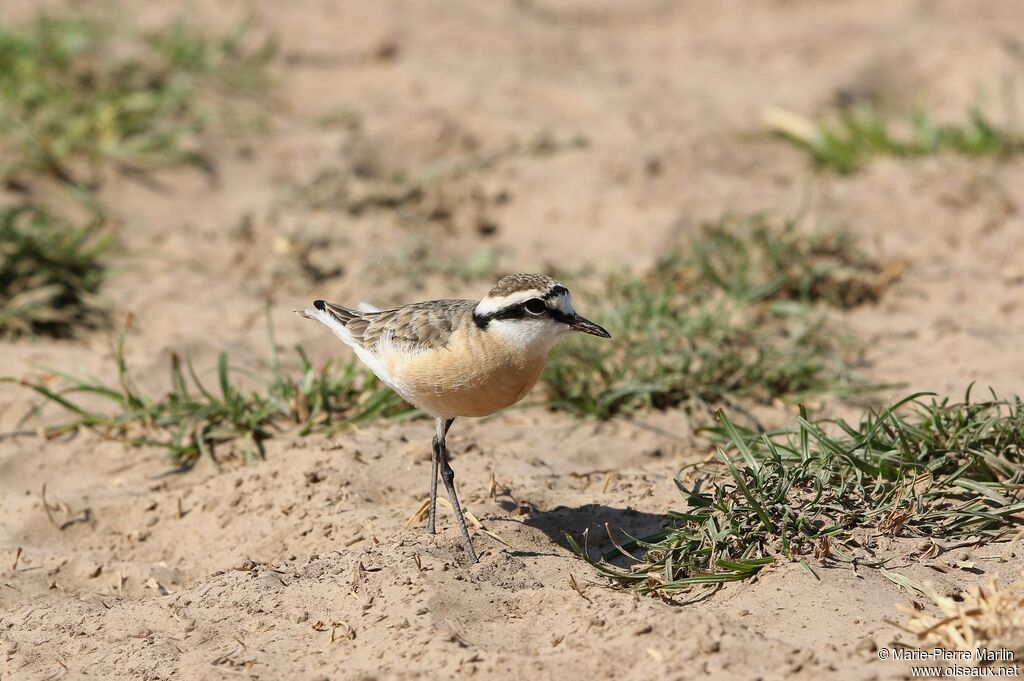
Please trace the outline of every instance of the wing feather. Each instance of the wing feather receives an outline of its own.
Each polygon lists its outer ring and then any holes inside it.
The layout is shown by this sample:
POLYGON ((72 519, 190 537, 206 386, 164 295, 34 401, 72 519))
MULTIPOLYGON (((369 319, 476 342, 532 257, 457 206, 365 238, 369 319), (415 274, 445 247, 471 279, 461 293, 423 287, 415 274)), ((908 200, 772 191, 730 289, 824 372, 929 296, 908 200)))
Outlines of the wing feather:
POLYGON ((305 310, 305 316, 323 322, 322 313, 326 313, 343 327, 354 343, 367 350, 373 351, 383 339, 392 345, 412 351, 437 349, 445 346, 452 334, 461 324, 472 323, 472 312, 478 301, 466 300, 433 300, 375 312, 353 310, 340 305, 323 301, 315 301, 313 310, 305 310))

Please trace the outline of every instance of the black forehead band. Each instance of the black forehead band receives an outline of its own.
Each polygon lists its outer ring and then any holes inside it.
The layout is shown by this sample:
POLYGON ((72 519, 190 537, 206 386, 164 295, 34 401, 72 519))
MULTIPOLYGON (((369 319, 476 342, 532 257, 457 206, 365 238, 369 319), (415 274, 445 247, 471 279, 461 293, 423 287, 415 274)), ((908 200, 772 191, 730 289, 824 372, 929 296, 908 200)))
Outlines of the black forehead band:
POLYGON ((542 297, 543 300, 546 300, 557 297, 564 294, 568 294, 568 289, 561 285, 556 285, 546 293, 542 297))

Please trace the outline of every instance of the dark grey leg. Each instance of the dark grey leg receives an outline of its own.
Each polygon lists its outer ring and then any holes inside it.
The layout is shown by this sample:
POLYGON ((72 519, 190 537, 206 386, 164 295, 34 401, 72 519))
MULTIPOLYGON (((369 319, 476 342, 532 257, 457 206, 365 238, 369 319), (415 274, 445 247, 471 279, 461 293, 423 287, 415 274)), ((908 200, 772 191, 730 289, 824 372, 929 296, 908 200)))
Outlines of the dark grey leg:
POLYGON ((475 563, 479 561, 473 546, 454 484, 454 472, 448 462, 445 436, 452 423, 453 419, 446 422, 442 431, 439 424, 440 445, 438 449, 441 478, 444 482, 463 537, 468 557, 469 563, 475 563))
POLYGON ((427 523, 427 529, 429 533, 435 534, 436 498, 437 489, 439 450, 440 444, 436 436, 432 440, 432 451, 431 474, 430 490, 429 507, 427 523))
POLYGON ((436 433, 432 441, 432 453, 431 476, 429 506, 427 526, 427 530, 432 534, 436 533, 435 525, 436 513, 436 500, 439 460, 441 455, 440 451, 443 446, 445 436, 455 419, 447 419, 435 418, 436 433))

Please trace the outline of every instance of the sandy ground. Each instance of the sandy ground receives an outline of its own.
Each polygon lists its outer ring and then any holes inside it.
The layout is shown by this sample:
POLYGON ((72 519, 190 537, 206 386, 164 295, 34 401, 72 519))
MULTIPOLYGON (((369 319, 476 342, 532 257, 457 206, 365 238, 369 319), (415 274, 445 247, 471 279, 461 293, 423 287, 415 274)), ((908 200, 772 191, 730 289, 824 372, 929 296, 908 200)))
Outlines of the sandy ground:
MULTIPOLYGON (((302 342, 320 362, 341 352, 328 335, 289 313, 313 297, 384 304, 443 295, 479 296, 488 285, 442 275, 493 250, 503 271, 639 268, 725 210, 787 216, 805 208, 814 221, 849 224, 877 256, 908 259, 911 268, 878 305, 856 309, 843 321, 868 343, 867 377, 958 397, 971 381, 1005 395, 1024 393, 1024 224, 1019 205, 1024 163, 942 157, 910 162, 879 160, 852 178, 813 173, 803 154, 757 134, 766 105, 813 115, 845 96, 876 98, 899 110, 923 101, 934 114, 956 119, 980 97, 1000 116, 1008 99, 1022 110, 1024 8, 1014 1, 688 3, 533 0, 489 2, 198 2, 194 10, 212 24, 227 25, 247 12, 282 43, 268 133, 219 137, 208 143, 220 170, 216 179, 187 169, 158 173, 156 185, 112 176, 101 193, 118 221, 117 273, 104 295, 117 314, 135 313, 127 356, 140 384, 160 390, 171 351, 189 352, 206 372, 221 349, 256 373, 266 367, 265 309, 268 301, 281 348, 302 342), (424 194, 390 210, 378 201, 395 173, 428 180, 424 194)), ((0 392, 0 602, 0 678, 278 679, 531 678, 891 678, 907 674, 903 666, 878 661, 873 649, 900 637, 882 618, 897 618, 909 595, 876 572, 819 568, 819 579, 787 564, 684 607, 609 589, 568 548, 562 533, 609 525, 637 533, 657 527, 666 508, 681 506, 671 479, 681 463, 702 458, 685 414, 672 412, 597 425, 531 408, 454 426, 450 440, 461 495, 497 540, 476 532, 482 562, 467 569, 451 516, 442 514, 438 536, 402 526, 427 492, 429 422, 381 423, 335 437, 276 437, 263 464, 171 474, 159 451, 131 450, 88 433, 48 443, 31 434, 29 393, 5 384, 0 392), (41 498, 43 485, 54 512, 48 517, 41 498)), ((72 341, 20 340, 0 344, 2 374, 38 374, 44 366, 110 377, 110 334, 96 331, 72 341)), ((896 545, 899 571, 947 590, 1020 573, 1019 549, 1004 545, 967 553, 978 572, 935 572, 912 558, 916 546, 896 545)), ((145 21, 161 21, 165 10, 124 3, 145 21)))

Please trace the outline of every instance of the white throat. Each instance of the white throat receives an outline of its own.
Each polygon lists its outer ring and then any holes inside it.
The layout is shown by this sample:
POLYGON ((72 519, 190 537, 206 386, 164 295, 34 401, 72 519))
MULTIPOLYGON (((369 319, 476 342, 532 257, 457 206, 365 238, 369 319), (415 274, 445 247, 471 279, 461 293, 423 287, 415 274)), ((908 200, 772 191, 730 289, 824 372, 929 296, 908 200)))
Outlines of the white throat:
POLYGON ((494 334, 527 356, 533 356, 546 355, 560 338, 569 328, 563 324, 559 324, 548 318, 536 319, 493 320, 488 325, 487 333, 494 334))

